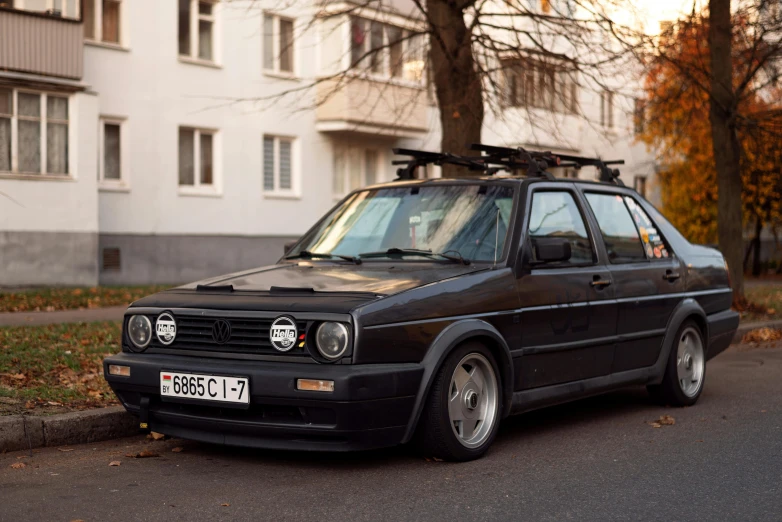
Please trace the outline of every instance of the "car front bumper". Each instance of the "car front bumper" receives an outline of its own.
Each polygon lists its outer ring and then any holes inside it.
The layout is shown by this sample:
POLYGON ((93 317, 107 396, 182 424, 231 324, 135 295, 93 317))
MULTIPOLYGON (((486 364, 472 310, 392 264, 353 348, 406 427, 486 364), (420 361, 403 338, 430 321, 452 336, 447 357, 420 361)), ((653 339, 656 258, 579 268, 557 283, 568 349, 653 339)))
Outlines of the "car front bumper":
POLYGON ((276 449, 289 449, 323 451, 348 451, 391 446, 400 443, 408 427, 424 370, 420 364, 338 365, 279 363, 215 359, 153 354, 122 353, 104 359, 104 375, 126 409, 146 420, 149 429, 172 436, 220 444, 276 449), (160 371, 249 377, 250 407, 236 407, 189 399, 162 398, 160 394, 160 371), (330 393, 296 390, 296 379, 334 380, 334 391, 330 393), (109 375, 108 365, 130 366, 130 377, 109 375))

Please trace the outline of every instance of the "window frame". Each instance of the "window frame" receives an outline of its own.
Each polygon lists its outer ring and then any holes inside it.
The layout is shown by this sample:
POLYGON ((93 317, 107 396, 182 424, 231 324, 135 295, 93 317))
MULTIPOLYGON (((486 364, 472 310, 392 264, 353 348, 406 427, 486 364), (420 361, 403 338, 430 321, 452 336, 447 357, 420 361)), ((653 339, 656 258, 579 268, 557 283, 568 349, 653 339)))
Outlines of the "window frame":
POLYGON ((637 197, 634 197, 631 193, 623 191, 605 190, 601 190, 596 187, 589 187, 582 191, 583 198, 596 227, 596 231, 600 236, 607 263, 610 266, 634 265, 635 266, 645 262, 651 263, 669 261, 677 257, 669 242, 663 234, 657 222, 654 221, 650 214, 639 201, 637 197), (586 197, 587 194, 595 194, 605 196, 618 196, 622 198, 622 203, 632 222, 635 230, 641 243, 644 259, 636 261, 625 261, 618 263, 613 263, 608 257, 608 252, 599 222, 590 204, 586 197), (649 257, 645 249, 639 226, 635 221, 625 199, 630 198, 641 208, 648 218, 654 225, 656 230, 668 252, 670 256, 657 258, 653 257, 649 257))
POLYGON ((93 29, 94 33, 92 37, 82 36, 86 44, 121 50, 127 50, 129 41, 126 28, 124 23, 126 19, 126 0, 107 0, 112 2, 117 3, 119 7, 118 33, 118 42, 105 41, 103 38, 103 0, 83 0, 86 1, 92 1, 93 29))
POLYGON ((600 97, 600 123, 602 127, 611 130, 616 128, 615 96, 615 92, 606 89, 601 92, 600 97))
POLYGON ((99 189, 109 191, 128 191, 130 187, 129 172, 130 174, 128 147, 129 142, 127 128, 127 118, 123 117, 101 115, 99 118, 99 150, 98 181, 99 189), (119 179, 105 179, 105 128, 106 124, 115 125, 120 127, 119 148, 120 157, 119 161, 120 175, 119 179))
POLYGON ((589 217, 584 208, 582 198, 575 186, 570 185, 560 186, 563 182, 553 182, 531 187, 527 190, 525 201, 524 217, 521 227, 523 237, 519 247, 527 250, 531 260, 532 239, 529 233, 529 228, 532 209, 533 196, 537 193, 565 192, 571 196, 584 225, 592 252, 592 263, 586 263, 555 263, 551 264, 541 263, 532 267, 533 271, 538 270, 567 269, 575 269, 591 267, 601 264, 600 254, 589 217))
POLYGON ((8 87, 12 93, 11 100, 10 128, 11 136, 11 171, 0 171, 0 177, 30 179, 71 180, 76 179, 73 169, 75 154, 73 145, 76 141, 74 137, 73 110, 72 96, 68 93, 39 90, 24 88, 8 87), (37 121, 39 125, 39 172, 19 171, 19 131, 18 124, 20 120, 25 121, 37 121), (55 123, 67 125, 67 150, 65 159, 66 173, 51 173, 48 169, 48 137, 47 126, 50 120, 55 123), (19 93, 33 94, 39 97, 39 117, 22 116, 18 115, 18 97, 19 93), (49 119, 48 114, 48 98, 51 96, 65 99, 67 104, 68 120, 49 119))
MULTIPOLYGON (((177 38, 177 55, 179 60, 183 62, 214 67, 221 67, 220 53, 221 49, 219 41, 221 26, 219 12, 220 0, 189 0, 189 19, 188 23, 189 31, 189 54, 184 54, 180 53, 179 46, 179 41, 177 38), (211 59, 200 58, 199 25, 202 20, 211 22, 211 59), (200 13, 199 6, 200 2, 212 4, 212 12, 207 15, 200 13)), ((177 17, 177 37, 179 30, 177 17)))
POLYGON ((219 158, 221 157, 220 151, 221 151, 219 138, 220 134, 218 130, 213 128, 208 128, 190 125, 178 125, 177 130, 177 182, 178 192, 180 196, 211 196, 218 197, 222 196, 222 178, 219 158), (193 147, 193 172, 194 176, 192 185, 184 185, 179 183, 180 163, 179 164, 180 131, 187 130, 193 131, 193 138, 194 142, 193 147), (201 136, 205 134, 212 136, 212 184, 202 184, 201 179, 201 136))
MULTIPOLYGON (((13 9, 37 13, 43 13, 52 16, 53 9, 54 11, 55 0, 46 0, 46 10, 44 11, 30 10, 25 7, 26 0, 12 0, 13 9)), ((69 2, 73 3, 76 11, 75 16, 67 16, 61 12, 61 17, 70 20, 81 20, 81 8, 82 0, 63 0, 63 2, 69 2)))
POLYGON ((333 166, 332 193, 334 200, 339 200, 343 198, 354 191, 370 186, 367 183, 367 152, 371 151, 376 154, 375 171, 375 179, 372 185, 384 182, 386 177, 383 169, 385 156, 381 147, 357 144, 347 144, 341 143, 334 146, 333 151, 334 157, 333 166), (357 187, 350 187, 350 157, 351 151, 359 151, 361 155, 360 159, 361 179, 361 185, 357 187), (344 155, 343 159, 342 186, 344 190, 340 193, 336 190, 335 183, 335 179, 338 174, 336 166, 337 155, 339 151, 343 151, 344 155))
POLYGON ((284 16, 272 11, 264 11, 261 23, 262 34, 261 43, 261 66, 264 74, 268 76, 273 76, 287 78, 298 78, 298 66, 299 62, 297 49, 298 33, 296 26, 296 17, 284 16), (292 67, 290 71, 280 69, 281 55, 281 43, 282 33, 280 28, 283 21, 292 23, 292 44, 290 48, 292 67), (272 69, 267 68, 265 62, 265 53, 266 53, 264 25, 267 17, 272 20, 272 69))
POLYGON ((500 100, 501 104, 507 107, 516 108, 539 109, 566 116, 578 114, 579 100, 578 102, 579 88, 575 70, 568 70, 564 62, 547 61, 530 57, 506 59, 501 60, 502 78, 500 100))
POLYGON ((294 136, 264 133, 261 137, 261 190, 264 197, 269 198, 298 199, 302 196, 300 194, 299 181, 298 138, 294 136), (290 142, 291 148, 291 155, 290 159, 291 165, 291 185, 290 189, 280 189, 280 141, 290 142), (264 175, 266 166, 264 158, 263 143, 267 139, 273 139, 273 176, 274 188, 270 190, 265 188, 264 175))
POLYGON ((365 77, 376 81, 420 88, 426 88, 427 82, 427 61, 424 38, 425 34, 413 28, 396 24, 381 18, 358 14, 352 14, 347 17, 348 34, 347 50, 344 54, 346 61, 346 69, 350 74, 365 77), (366 56, 358 62, 353 63, 353 24, 357 21, 362 21, 364 28, 363 56, 372 48, 372 24, 379 24, 382 30, 382 40, 380 52, 374 55, 366 56), (391 61, 391 48, 388 31, 389 27, 400 30, 402 47, 401 55, 402 57, 401 76, 394 76, 391 61), (404 78, 404 58, 410 56, 416 50, 411 50, 411 46, 417 41, 422 44, 419 58, 423 65, 419 79, 404 78), (372 56, 379 56, 381 72, 372 71, 372 56))

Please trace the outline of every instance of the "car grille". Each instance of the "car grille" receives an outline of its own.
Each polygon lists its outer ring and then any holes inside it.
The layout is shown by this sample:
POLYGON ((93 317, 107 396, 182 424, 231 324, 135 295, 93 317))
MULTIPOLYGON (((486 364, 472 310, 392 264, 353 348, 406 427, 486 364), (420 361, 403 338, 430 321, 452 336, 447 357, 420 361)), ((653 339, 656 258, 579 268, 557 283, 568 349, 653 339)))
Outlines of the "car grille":
MULTIPOLYGON (((180 349, 227 352, 234 353, 303 356, 310 355, 306 347, 299 347, 300 341, 288 352, 281 352, 272 346, 269 335, 270 328, 274 319, 263 319, 216 317, 197 317, 176 315, 177 330, 174 342, 169 345, 165 345, 159 341, 154 333, 150 346, 155 348, 168 349, 180 349), (216 343, 212 335, 212 328, 215 322, 221 319, 227 321, 231 328, 230 340, 223 344, 216 343)), ((296 321, 298 335, 306 334, 309 325, 307 321, 296 321)), ((156 328, 156 316, 149 316, 154 332, 156 328)))

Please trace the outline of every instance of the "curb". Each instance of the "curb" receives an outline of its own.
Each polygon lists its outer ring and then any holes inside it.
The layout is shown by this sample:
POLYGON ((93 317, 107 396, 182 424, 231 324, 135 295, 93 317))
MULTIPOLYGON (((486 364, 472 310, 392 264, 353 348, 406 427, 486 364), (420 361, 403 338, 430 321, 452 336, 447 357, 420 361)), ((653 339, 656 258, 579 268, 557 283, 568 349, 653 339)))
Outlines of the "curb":
POLYGON ((740 343, 742 339, 749 331, 762 328, 782 329, 782 319, 777 320, 740 323, 740 324, 731 343, 740 343))
POLYGON ((52 446, 89 443, 138 434, 138 420, 121 406, 114 406, 105 408, 46 416, 24 415, 14 415, 0 418, 0 453, 4 452, 52 446))

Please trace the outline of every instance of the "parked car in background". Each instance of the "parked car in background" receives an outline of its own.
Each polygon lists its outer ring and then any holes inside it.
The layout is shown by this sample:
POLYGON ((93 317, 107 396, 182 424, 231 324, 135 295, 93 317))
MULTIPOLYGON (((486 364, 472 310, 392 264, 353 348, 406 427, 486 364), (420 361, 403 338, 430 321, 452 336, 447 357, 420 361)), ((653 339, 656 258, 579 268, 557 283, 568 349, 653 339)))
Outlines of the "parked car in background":
POLYGON ((519 154, 491 152, 481 159, 419 153, 402 174, 430 161, 460 161, 468 168, 527 168, 527 176, 426 180, 408 179, 358 190, 348 195, 296 243, 277 264, 214 278, 158 293, 133 303, 125 314, 121 353, 105 359, 105 376, 127 410, 139 416, 141 427, 174 436, 239 446, 332 451, 357 450, 414 442, 425 454, 451 460, 471 460, 484 454, 496 436, 500 420, 506 416, 631 385, 646 385, 653 396, 672 406, 693 406, 704 389, 707 361, 729 346, 739 319, 731 309, 732 293, 723 256, 716 250, 690 244, 649 202, 619 183, 604 162, 569 157, 565 160, 600 168, 605 182, 556 180, 544 170, 563 158, 520 150, 519 154))

